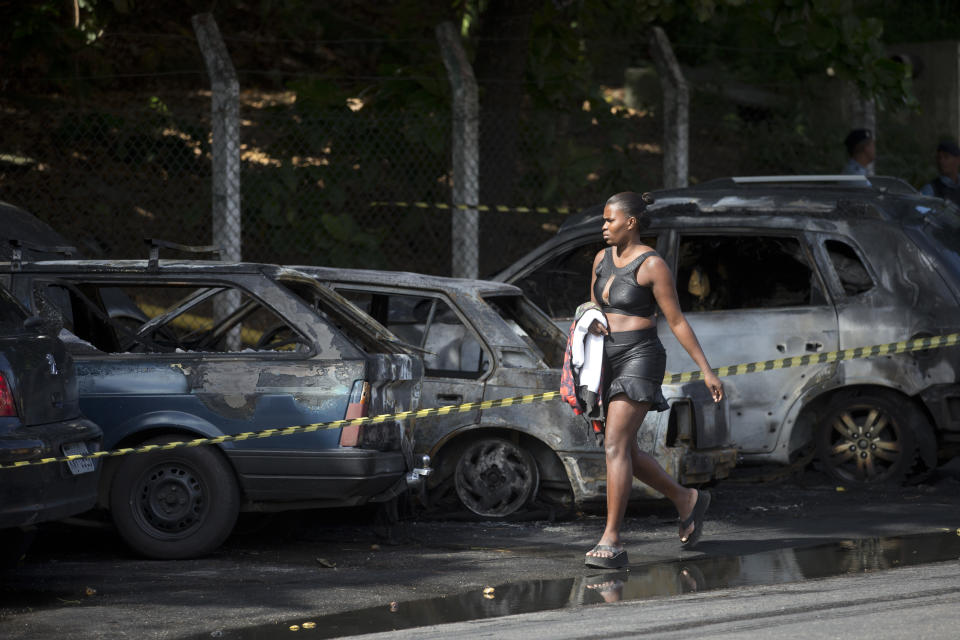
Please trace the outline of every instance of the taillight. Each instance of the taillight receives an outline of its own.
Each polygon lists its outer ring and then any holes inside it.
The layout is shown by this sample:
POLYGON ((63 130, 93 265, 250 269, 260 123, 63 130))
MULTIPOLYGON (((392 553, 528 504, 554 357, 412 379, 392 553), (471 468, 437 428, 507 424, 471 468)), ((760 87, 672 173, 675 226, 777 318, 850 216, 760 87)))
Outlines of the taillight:
POLYGON ((17 412, 14 403, 12 394, 8 385, 4 377, 0 373, 0 416, 17 416, 17 412))
POLYGON ((369 382, 358 380, 353 384, 346 413, 346 418, 351 419, 368 416, 370 388, 369 382))
MULTIPOLYGON (((361 380, 357 380, 353 384, 348 402, 348 405, 345 417, 348 420, 367 416, 369 409, 370 386, 368 382, 361 380)), ((361 425, 353 425, 342 428, 339 442, 340 446, 357 446, 360 440, 361 429, 361 425)))

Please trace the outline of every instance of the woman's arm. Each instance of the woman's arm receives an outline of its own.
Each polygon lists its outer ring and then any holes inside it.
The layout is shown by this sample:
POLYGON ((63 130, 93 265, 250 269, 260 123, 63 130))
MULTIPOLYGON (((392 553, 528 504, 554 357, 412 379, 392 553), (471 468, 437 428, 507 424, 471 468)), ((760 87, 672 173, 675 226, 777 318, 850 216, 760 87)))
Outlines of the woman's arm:
MULTIPOLYGON (((600 301, 596 299, 594 292, 595 284, 597 277, 597 270, 599 265, 603 258, 605 250, 601 249, 597 254, 594 260, 591 274, 590 293, 590 300, 595 304, 600 304, 600 301)), ((594 320, 589 327, 589 331, 596 335, 608 335, 608 328, 598 321, 594 320)))
POLYGON ((597 270, 599 265, 603 258, 604 250, 602 249, 597 254, 594 259, 591 273, 590 288, 590 300, 594 303, 599 305, 600 301, 596 299, 594 292, 595 285, 597 277, 597 270))
POLYGON ((664 260, 658 256, 650 256, 638 271, 638 283, 652 286, 655 299, 672 332, 702 372, 706 386, 708 387, 715 402, 719 402, 723 396, 723 388, 722 383, 710 367, 696 336, 680 309, 675 284, 671 273, 664 260), (649 278, 649 283, 641 282, 641 278, 649 278))

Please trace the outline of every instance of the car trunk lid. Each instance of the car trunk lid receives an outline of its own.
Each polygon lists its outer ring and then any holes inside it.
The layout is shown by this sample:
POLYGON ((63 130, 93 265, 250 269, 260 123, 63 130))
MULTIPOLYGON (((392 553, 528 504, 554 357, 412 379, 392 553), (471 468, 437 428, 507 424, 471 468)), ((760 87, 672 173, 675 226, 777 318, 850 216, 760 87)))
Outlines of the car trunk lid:
POLYGON ((53 336, 21 334, 22 335, 0 337, 0 349, 3 355, 0 370, 13 398, 17 414, 24 425, 39 425, 74 418, 79 414, 77 383, 70 358, 61 342, 53 336))

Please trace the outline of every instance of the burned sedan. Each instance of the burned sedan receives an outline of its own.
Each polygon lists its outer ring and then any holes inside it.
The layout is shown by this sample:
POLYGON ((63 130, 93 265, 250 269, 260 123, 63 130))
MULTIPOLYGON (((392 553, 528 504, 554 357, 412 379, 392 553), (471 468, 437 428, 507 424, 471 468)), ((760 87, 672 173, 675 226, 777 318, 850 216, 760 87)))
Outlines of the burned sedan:
MULTIPOLYGON (((403 340, 423 350, 425 369, 422 400, 423 407, 440 407, 558 390, 566 335, 516 287, 501 283, 404 273, 310 267, 294 267, 326 283, 361 307, 403 340)), ((533 501, 560 506, 603 499, 605 483, 604 453, 587 421, 558 400, 418 419, 415 430, 415 451, 431 455, 436 471, 429 481, 431 500, 444 507, 458 500, 467 509, 483 517, 504 517, 533 501)), ((685 483, 699 483, 726 476, 735 462, 735 451, 727 446, 724 425, 713 419, 707 398, 676 394, 664 387, 671 411, 648 415, 639 435, 642 447, 656 456, 666 469, 685 483)), ((634 497, 660 497, 638 481, 634 486, 634 497)))
MULTIPOLYGON (((81 409, 103 427, 105 449, 117 449, 227 435, 417 409, 423 368, 418 357, 387 338, 389 333, 333 291, 294 271, 261 264, 152 260, 146 261, 68 261, 28 262, 3 268, 16 296, 37 310, 60 315, 78 371, 81 409)), ((119 456, 106 459, 98 504, 108 509, 119 534, 135 551, 154 558, 187 558, 211 551, 229 535, 240 510, 272 510, 354 505, 393 498, 405 489, 412 455, 405 423, 387 422, 119 456)))
MULTIPOLYGON (((960 331, 960 250, 957 209, 944 201, 923 196, 895 178, 849 176, 726 178, 684 189, 656 192, 648 240, 673 268, 682 309, 715 367, 817 354, 951 333, 960 331)), ((936 466, 938 453, 960 442, 959 351, 956 347, 776 369, 723 379, 727 397, 717 416, 729 425, 731 440, 746 462, 803 463, 815 454, 824 468, 841 482, 869 484, 920 476, 936 466)), ((602 204, 568 220, 555 236, 498 275, 496 279, 517 284, 562 325, 587 293, 593 258, 601 248, 602 204)), ((660 329, 671 372, 694 370, 693 363, 662 321, 660 329)))

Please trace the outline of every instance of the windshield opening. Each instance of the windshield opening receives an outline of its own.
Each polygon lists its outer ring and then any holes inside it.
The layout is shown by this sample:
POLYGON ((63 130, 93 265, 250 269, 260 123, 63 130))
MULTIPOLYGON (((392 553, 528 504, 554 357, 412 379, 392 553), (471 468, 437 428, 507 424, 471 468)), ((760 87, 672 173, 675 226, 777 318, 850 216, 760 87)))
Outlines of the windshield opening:
POLYGON ((551 368, 562 367, 566 340, 561 330, 538 308, 523 296, 514 295, 484 297, 485 302, 495 309, 520 338, 551 368))
POLYGON ((292 292, 339 330, 364 351, 368 353, 387 353, 408 352, 400 346, 400 342, 396 336, 373 318, 334 290, 318 283, 296 279, 283 278, 278 280, 280 284, 292 292))

